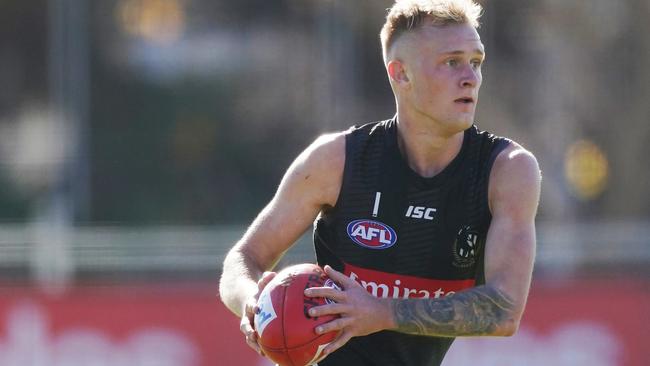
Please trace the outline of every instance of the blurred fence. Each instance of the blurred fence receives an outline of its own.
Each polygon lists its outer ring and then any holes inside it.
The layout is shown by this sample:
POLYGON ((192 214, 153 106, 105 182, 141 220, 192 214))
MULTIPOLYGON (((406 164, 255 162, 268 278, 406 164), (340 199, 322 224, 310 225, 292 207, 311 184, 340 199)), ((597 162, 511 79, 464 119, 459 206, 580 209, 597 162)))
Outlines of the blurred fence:
MULTIPOLYGON (((56 278, 66 281, 82 280, 87 277, 96 278, 132 278, 138 274, 168 274, 178 279, 189 278, 215 278, 218 274, 226 252, 244 232, 245 225, 136 227, 113 226, 65 228, 45 224, 17 225, 3 224, 0 229, 0 271, 22 281, 48 281, 56 278)), ((565 275, 573 273, 626 273, 650 277, 650 221, 599 221, 598 222, 557 224, 545 223, 538 224, 538 244, 536 272, 544 276, 565 275)), ((283 258, 284 263, 306 262, 315 260, 309 230, 283 258)))

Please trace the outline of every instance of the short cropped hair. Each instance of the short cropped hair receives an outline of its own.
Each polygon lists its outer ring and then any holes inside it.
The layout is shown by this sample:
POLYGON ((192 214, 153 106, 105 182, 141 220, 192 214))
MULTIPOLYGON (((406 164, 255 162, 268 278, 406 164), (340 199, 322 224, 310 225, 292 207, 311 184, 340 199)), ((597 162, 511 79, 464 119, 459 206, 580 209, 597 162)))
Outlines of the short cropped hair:
POLYGON ((380 34, 383 53, 385 61, 389 49, 401 34, 418 29, 421 25, 426 24, 436 26, 444 26, 454 24, 469 24, 475 28, 479 28, 479 19, 482 13, 482 6, 471 0, 396 0, 395 4, 389 9, 386 19, 380 34))

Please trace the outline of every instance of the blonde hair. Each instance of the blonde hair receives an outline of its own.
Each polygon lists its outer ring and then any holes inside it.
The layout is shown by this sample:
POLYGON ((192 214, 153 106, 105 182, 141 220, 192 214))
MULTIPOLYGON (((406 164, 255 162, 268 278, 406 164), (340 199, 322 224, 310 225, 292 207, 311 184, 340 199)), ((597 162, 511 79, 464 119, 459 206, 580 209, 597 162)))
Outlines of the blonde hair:
POLYGON ((482 13, 482 6, 471 0, 396 0, 395 4, 390 8, 380 34, 383 53, 385 60, 388 51, 397 38, 402 34, 408 32, 418 29, 421 25, 426 24, 436 26, 444 26, 454 24, 469 24, 475 28, 479 28, 479 19, 482 13))

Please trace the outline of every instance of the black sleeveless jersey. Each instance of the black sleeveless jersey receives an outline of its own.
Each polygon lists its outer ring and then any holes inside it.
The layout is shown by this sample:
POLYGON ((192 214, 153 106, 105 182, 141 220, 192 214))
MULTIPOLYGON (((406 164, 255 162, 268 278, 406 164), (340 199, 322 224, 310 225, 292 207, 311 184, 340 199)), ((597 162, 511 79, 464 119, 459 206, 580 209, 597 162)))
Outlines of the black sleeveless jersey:
MULTIPOLYGON (((402 156, 397 143, 397 122, 393 119, 351 128, 346 135, 346 158, 342 185, 336 205, 320 215, 315 224, 314 237, 316 256, 320 266, 328 264, 355 280, 375 296, 398 298, 439 298, 484 282, 483 267, 484 245, 491 219, 488 203, 488 182, 492 164, 497 155, 509 144, 509 140, 478 130, 475 125, 466 130, 460 152, 443 171, 431 178, 422 177, 412 170, 402 156)), ((383 331, 366 336, 353 338, 344 346, 319 363, 320 366, 346 365, 439 365, 454 339, 450 338, 410 335, 391 331, 383 331)))

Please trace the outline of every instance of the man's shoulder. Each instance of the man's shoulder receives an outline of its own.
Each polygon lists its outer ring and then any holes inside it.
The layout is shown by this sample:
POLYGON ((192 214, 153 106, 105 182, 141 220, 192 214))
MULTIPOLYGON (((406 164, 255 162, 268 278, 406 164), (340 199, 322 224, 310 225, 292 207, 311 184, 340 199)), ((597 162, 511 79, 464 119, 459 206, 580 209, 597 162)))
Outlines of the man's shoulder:
POLYGON ((328 133, 321 135, 314 140, 308 148, 301 154, 303 159, 307 164, 315 166, 321 169, 331 170, 341 167, 345 159, 346 131, 340 131, 338 132, 328 133))
POLYGON ((281 185, 286 181, 292 192, 301 192, 301 196, 307 201, 320 205, 335 205, 342 179, 343 169, 345 162, 345 134, 341 132, 323 134, 315 139, 295 160, 289 168, 281 185))
POLYGON ((472 125, 469 130, 469 132, 482 137, 486 140, 490 140, 495 148, 494 149, 495 156, 493 156, 495 167, 504 165, 509 167, 513 165, 521 165, 534 167, 538 168, 537 161, 533 153, 522 146, 521 144, 514 140, 504 136, 498 135, 488 130, 482 130, 476 125, 472 125))
POLYGON ((501 166, 504 168, 519 170, 530 170, 539 171, 539 166, 536 158, 533 153, 525 148, 514 140, 507 139, 508 144, 499 155, 496 159, 495 166, 501 166))
POLYGON ((533 153, 526 149, 521 145, 511 140, 511 143, 499 154, 494 163, 490 178, 490 190, 491 202, 494 200, 511 200, 514 202, 529 202, 536 205, 536 203, 539 199, 539 194, 541 182, 541 172, 536 158, 533 153))
POLYGON ((345 157, 348 138, 352 136, 356 138, 363 136, 371 136, 385 132, 389 130, 393 127, 394 119, 377 121, 353 125, 346 130, 323 134, 318 137, 314 141, 305 151, 306 157, 319 164, 330 165, 342 167, 345 157))

